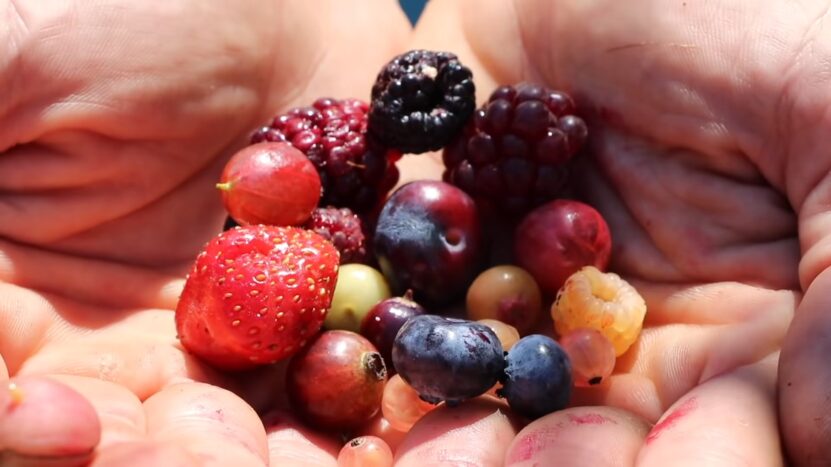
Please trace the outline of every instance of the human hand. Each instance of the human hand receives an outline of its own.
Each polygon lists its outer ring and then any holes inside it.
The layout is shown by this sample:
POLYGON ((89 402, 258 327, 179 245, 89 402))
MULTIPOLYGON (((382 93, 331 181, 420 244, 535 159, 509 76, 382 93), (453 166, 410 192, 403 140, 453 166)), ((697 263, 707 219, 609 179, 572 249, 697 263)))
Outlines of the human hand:
MULTIPOLYGON (((823 29, 824 7, 818 2, 757 4, 753 2, 584 1, 456 2, 433 0, 416 29, 416 47, 453 50, 473 69, 480 102, 498 84, 530 80, 572 93, 589 116, 591 156, 582 169, 581 194, 602 212, 611 225, 614 246, 611 267, 633 282, 648 302, 646 326, 638 343, 618 363, 616 373, 602 389, 578 391, 573 404, 587 407, 565 410, 533 423, 514 439, 496 435, 500 423, 458 425, 451 435, 437 436, 453 420, 450 411, 435 416, 420 438, 413 433, 399 450, 400 465, 430 465, 445 459, 462 459, 474 465, 495 465, 503 457, 512 465, 783 465, 780 431, 794 465, 824 465, 830 461, 827 352, 829 323, 822 294, 829 280, 826 231, 828 157, 822 152, 822 136, 829 131, 827 78, 823 72, 831 41, 823 29), (777 418, 777 364, 780 346, 779 411, 777 418), (794 311, 798 316, 785 339, 794 311)), ((411 161, 421 175, 441 172, 439 159, 411 161)))
POLYGON ((227 157, 243 144, 249 132, 281 108, 303 104, 321 95, 366 97, 379 66, 400 49, 410 27, 394 2, 317 2, 313 8, 303 1, 210 3, 183 0, 149 3, 112 1, 97 2, 0 3, 5 18, 0 55, 0 289, 0 379, 12 375, 13 390, 0 389, 0 465, 242 465, 285 465, 286 459, 333 460, 338 446, 282 417, 268 416, 265 426, 257 414, 278 402, 280 367, 236 375, 219 374, 183 351, 176 338, 172 312, 186 271, 202 244, 220 230, 224 215, 214 184, 227 157))
MULTIPOLYGON (((619 374, 602 391, 579 393, 575 403, 624 408, 628 413, 609 408, 569 409, 537 423, 548 434, 531 436, 532 427, 508 446, 515 429, 489 405, 475 403, 463 411, 437 410, 415 428, 401 447, 400 465, 467 460, 478 465, 496 465, 528 445, 529 461, 559 458, 586 464, 607 460, 678 465, 680 460, 773 465, 780 462, 773 401, 776 352, 799 297, 797 219, 791 211, 811 213, 811 202, 802 170, 817 169, 811 140, 821 133, 811 106, 823 99, 793 94, 801 88, 771 70, 789 68, 792 50, 775 41, 780 56, 763 54, 734 38, 766 18, 796 17, 751 11, 751 4, 726 14, 720 4, 649 9, 655 2, 646 2, 643 10, 601 1, 580 4, 525 2, 503 12, 499 3, 462 3, 464 23, 450 2, 435 1, 422 24, 417 46, 455 51, 474 69, 481 101, 496 84, 532 79, 573 92, 593 113, 595 176, 587 169, 586 195, 610 220, 616 245, 614 268, 631 278, 649 301, 648 327, 638 345, 618 365, 619 374), (662 433, 643 443, 648 428, 675 404, 683 408, 662 433), (775 111, 779 96, 792 105, 784 118, 775 111), (697 18, 716 18, 736 28, 712 26, 697 18), (787 156, 792 173, 779 170, 787 156)), ((156 455, 190 464, 194 455, 213 455, 218 464, 233 458, 241 463, 264 445, 257 418, 240 399, 214 387, 192 383, 170 386, 181 377, 231 384, 189 358, 176 346, 168 309, 175 300, 178 274, 222 217, 209 191, 220 164, 218 155, 210 169, 184 177, 193 183, 172 183, 166 209, 142 196, 160 180, 171 180, 169 159, 155 168, 127 164, 121 178, 140 168, 148 177, 134 195, 128 221, 106 222, 97 206, 76 198, 73 211, 33 212, 24 222, 4 223, 5 280, 10 282, 6 329, 16 340, 0 349, 13 374, 73 373, 94 377, 61 379, 96 401, 105 436, 97 455, 120 438, 132 441, 108 452, 141 464, 156 455), (123 270, 105 261, 114 257, 126 263, 169 268, 169 276, 131 266, 123 270), (93 215, 89 238, 65 229, 93 215), (215 431, 228 426, 245 447, 237 450, 215 431), (212 207, 187 220, 200 199, 212 207), (159 393, 141 407, 134 396, 149 385, 142 398, 159 393), (134 340, 138 350, 128 353, 115 350, 134 340), (139 371, 123 357, 146 361, 139 371), (235 414, 233 421, 215 419, 220 413, 235 414), (138 207, 147 205, 158 214, 145 214, 138 207), (36 330, 31 339, 16 329, 36 330), (47 363, 30 364, 32 354, 47 363), (82 277, 65 272, 87 270, 82 277), (104 260, 78 259, 78 254, 104 260), (162 240, 177 235, 177 243, 162 240)), ((227 154, 234 143, 198 146, 226 132, 232 140, 288 102, 262 107, 240 129, 225 129, 224 107, 191 130, 201 134, 175 138, 198 167, 205 154, 227 154)), ((306 442, 284 442, 297 433, 283 430, 266 445, 274 451, 298 445, 296 454, 331 460, 331 443, 306 433, 306 442)), ((441 170, 427 158, 409 158, 404 178, 424 178, 441 170)), ((823 262, 817 249, 802 262, 802 284, 811 284, 823 262)), ((14 192, 66 188, 67 180, 40 182, 31 172, 6 178, 46 184, 14 192)), ((820 239, 807 213, 798 224, 806 249, 820 239)), ((78 453, 93 445, 92 421, 89 437, 55 437, 62 450, 69 440, 78 453)), ((42 429, 43 412, 17 413, 25 418, 7 426, 42 429)), ((795 19, 773 37, 805 37, 809 28, 795 19)), ((301 102, 333 92, 335 81, 322 84, 294 100, 301 102)), ((86 411, 83 400, 59 393, 50 400, 68 402, 70 410, 86 411)), ((8 452, 31 447, 23 436, 1 442, 8 452)), ((45 147, 78 148, 77 141, 45 138, 45 147)), ((815 75, 802 65, 792 70, 796 84, 815 75)), ((98 161, 74 173, 83 174, 114 165, 98 161)), ((819 394, 822 378, 818 382, 793 400, 819 394)), ((20 382, 29 403, 39 393, 20 382)), ((816 411, 817 406, 803 403, 789 410, 816 411)), ((100 149, 79 151, 79 155, 112 153, 100 149)), ((811 371, 803 357, 791 366, 811 371)), ((153 109, 168 100, 169 94, 147 105, 153 109)), ((377 66, 368 66, 364 90, 377 66)), ((394 54, 380 52, 377 64, 394 54)), ((793 429, 795 437, 811 433, 793 429)), ((807 446, 820 446, 806 436, 807 446)))

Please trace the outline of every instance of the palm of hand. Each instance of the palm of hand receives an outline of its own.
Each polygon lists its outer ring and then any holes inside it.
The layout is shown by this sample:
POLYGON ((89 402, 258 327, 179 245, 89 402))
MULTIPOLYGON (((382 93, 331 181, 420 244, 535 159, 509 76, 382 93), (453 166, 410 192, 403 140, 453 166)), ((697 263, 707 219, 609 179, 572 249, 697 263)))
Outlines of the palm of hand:
MULTIPOLYGON (((548 435, 532 438, 533 429, 515 440, 508 457, 530 460, 554 451, 588 464, 610 458, 665 465, 668 459, 725 458, 763 465, 779 463, 773 397, 774 359, 798 299, 796 220, 780 193, 786 184, 774 154, 789 142, 757 136, 775 133, 777 123, 746 101, 764 110, 779 93, 756 102, 723 57, 708 56, 705 40, 675 23, 656 21, 661 14, 597 1, 551 9, 545 2, 480 6, 462 21, 476 61, 462 38, 431 33, 458 16, 439 1, 424 22, 419 46, 457 51, 475 69, 480 98, 497 82, 531 79, 570 89, 582 102, 593 106, 593 156, 585 173, 584 195, 608 217, 616 243, 613 267, 635 283, 648 300, 650 311, 641 341, 618 363, 618 373, 603 390, 578 392, 575 402, 624 408, 639 418, 609 408, 573 409, 539 423, 548 435), (665 416, 672 426, 644 444, 647 426, 665 416), (684 418, 663 415, 677 401, 684 418), (504 18, 517 18, 521 38, 504 18), (723 442, 713 443, 712 431, 723 435, 723 442), (509 26, 481 31, 496 24, 509 26)), ((24 221, 0 226, 7 241, 0 249, 11 260, 3 270, 8 305, 1 316, 8 331, 28 330, 2 342, 1 352, 12 374, 75 374, 60 379, 96 401, 106 443, 120 439, 137 441, 102 454, 143 465, 155 455, 190 465, 196 456, 219 463, 255 461, 304 455, 331 460, 332 445, 317 437, 302 443, 293 431, 276 429, 266 438, 258 418, 242 400, 217 388, 185 381, 193 379, 227 385, 231 382, 187 357, 177 345, 169 311, 175 301, 177 275, 222 217, 209 192, 223 158, 249 127, 264 119, 271 109, 289 104, 277 97, 293 94, 285 76, 302 75, 298 68, 280 68, 285 74, 252 66, 246 90, 212 100, 198 94, 187 116, 158 114, 166 101, 192 102, 179 91, 214 85, 225 69, 201 70, 204 74, 152 72, 175 80, 152 99, 120 112, 95 103, 118 101, 118 93, 84 101, 83 112, 58 114, 72 131, 14 126, 1 141, 10 147, 14 135, 30 135, 38 145, 17 147, 3 156, 38 157, 38 167, 68 153, 85 165, 54 165, 50 173, 75 174, 67 178, 37 178, 34 171, 15 173, 3 188, 24 192, 72 189, 79 173, 92 173, 90 189, 50 207, 36 196, 19 195, 5 206, 24 206, 24 221), (48 249, 169 268, 171 276, 28 249, 19 243, 49 243, 48 249), (153 115, 127 135, 119 132, 130 115, 153 115), (103 181, 139 180, 120 192, 103 181), (224 127, 229 111, 241 116, 237 127, 224 127), (102 297, 100 283, 117 284, 102 297), (89 273, 67 282, 79 268, 89 273)), ((488 465, 501 463, 512 432, 504 420, 488 417, 486 408, 470 415, 436 414, 402 446, 400 465, 461 457, 488 465), (454 453, 451 441, 468 451, 454 453)), ((55 454, 55 446, 83 451, 94 437, 66 437, 58 444, 32 447, 24 437, 6 440, 3 447, 32 454, 55 454)), ((429 159, 421 159, 405 177, 416 178, 437 174, 429 159)), ((314 84, 334 94, 324 66, 314 84)), ((801 206, 806 192, 787 193, 791 205, 801 206)), ((711 5, 688 11, 706 17, 719 8, 711 5)), ((770 70, 759 79, 761 87, 774 87, 770 70)), ((244 379, 232 389, 251 397, 244 379)), ((264 56, 252 56, 238 61, 262 64, 264 56)), ((223 47, 215 43, 202 53, 210 55, 223 47)), ((341 83, 339 90, 368 88, 341 83)), ((381 52, 378 63, 393 54, 381 52)))
POLYGON ((337 445, 313 434, 298 436, 290 419, 270 417, 267 433, 252 405, 261 411, 274 406, 280 367, 238 375, 220 375, 184 352, 177 341, 172 315, 185 271, 203 243, 220 230, 224 215, 213 186, 227 157, 276 109, 306 103, 324 93, 336 97, 366 97, 376 69, 399 48, 395 43, 406 33, 405 18, 393 8, 368 8, 360 21, 380 21, 381 28, 340 22, 351 6, 331 1, 313 12, 299 4, 240 3, 208 7, 184 0, 159 8, 113 1, 98 5, 33 9, 9 7, 9 16, 15 18, 11 53, 22 58, 0 69, 0 82, 16 84, 16 91, 0 110, 4 123, 0 142, 2 171, 0 216, 9 220, 0 227, 1 297, 0 375, 13 375, 18 389, 0 395, 0 404, 13 414, 0 421, 0 460, 11 462, 58 456, 57 461, 75 465, 89 458, 97 465, 259 465, 291 457, 332 460, 337 445), (46 380, 63 382, 93 403, 46 380), (346 63, 357 70, 345 77, 336 76, 346 63), (353 58, 358 43, 365 54, 353 58))

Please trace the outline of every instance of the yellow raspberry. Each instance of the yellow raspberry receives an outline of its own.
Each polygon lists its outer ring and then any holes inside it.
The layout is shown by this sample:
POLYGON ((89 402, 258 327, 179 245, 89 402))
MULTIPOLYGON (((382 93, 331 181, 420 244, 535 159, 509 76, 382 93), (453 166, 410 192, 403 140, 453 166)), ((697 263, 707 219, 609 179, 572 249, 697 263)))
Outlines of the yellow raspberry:
POLYGON ((569 277, 560 290, 551 308, 551 313, 557 333, 562 336, 578 328, 593 328, 602 333, 613 345, 617 356, 622 355, 634 343, 641 331, 646 311, 646 303, 635 288, 616 274, 603 272, 592 266, 586 266, 569 277))

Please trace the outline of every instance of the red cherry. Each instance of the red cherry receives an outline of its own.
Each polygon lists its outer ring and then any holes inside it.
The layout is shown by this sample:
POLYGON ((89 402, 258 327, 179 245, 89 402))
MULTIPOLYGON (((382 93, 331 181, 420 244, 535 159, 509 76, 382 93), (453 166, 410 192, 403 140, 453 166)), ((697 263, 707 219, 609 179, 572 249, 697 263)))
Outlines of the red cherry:
POLYGON ((321 333, 311 344, 293 358, 289 365, 287 373, 287 390, 293 409, 310 424, 325 429, 345 429, 358 427, 370 420, 380 409, 387 373, 382 357, 367 339, 350 331, 334 330, 321 333))
POLYGON ((542 290, 550 294, 555 294, 569 276, 585 266, 592 265, 601 270, 606 270, 611 252, 611 235, 607 224, 599 212, 587 204, 570 200, 557 200, 541 206, 528 214, 517 227, 514 243, 514 249, 517 263, 531 273, 542 290))
POLYGON ((259 143, 245 148, 234 155, 225 166, 221 177, 221 181, 217 186, 221 191, 224 205, 230 216, 242 225, 255 224, 266 224, 284 226, 301 224, 308 219, 320 200, 321 192, 321 181, 317 171, 311 161, 301 152, 288 143, 259 143))
POLYGON ((374 344, 382 355, 389 371, 393 372, 391 356, 394 340, 399 330, 409 318, 413 316, 426 314, 426 310, 417 303, 412 300, 412 295, 409 291, 402 297, 395 297, 384 300, 376 304, 363 319, 360 329, 360 333, 374 344))

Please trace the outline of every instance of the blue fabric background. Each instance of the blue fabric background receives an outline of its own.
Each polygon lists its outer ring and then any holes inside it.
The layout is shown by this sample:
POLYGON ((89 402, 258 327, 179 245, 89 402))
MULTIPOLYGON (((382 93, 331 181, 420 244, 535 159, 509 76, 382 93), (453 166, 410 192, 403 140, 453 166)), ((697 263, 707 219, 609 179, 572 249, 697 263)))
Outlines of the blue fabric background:
POLYGON ((400 0, 401 5, 411 22, 414 24, 422 11, 427 0, 400 0))

